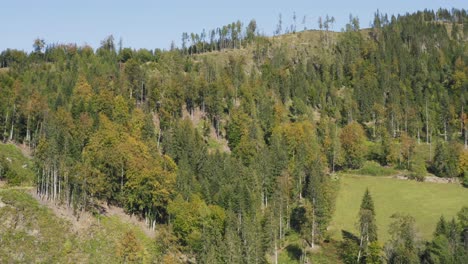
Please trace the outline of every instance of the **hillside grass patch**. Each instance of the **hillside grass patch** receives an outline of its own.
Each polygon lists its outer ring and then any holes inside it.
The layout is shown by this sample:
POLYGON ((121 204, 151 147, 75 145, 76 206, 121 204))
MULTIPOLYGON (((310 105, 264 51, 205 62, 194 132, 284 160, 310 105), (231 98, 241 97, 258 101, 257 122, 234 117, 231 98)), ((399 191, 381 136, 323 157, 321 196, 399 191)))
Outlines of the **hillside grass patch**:
POLYGON ((159 255, 156 241, 148 237, 141 228, 123 221, 118 216, 103 217, 96 219, 90 228, 83 232, 75 233, 72 229, 71 223, 57 216, 48 208, 38 203, 26 190, 7 188, 0 188, 0 245, 0 263, 18 262, 23 263, 120 263, 123 259, 121 252, 132 250, 139 263, 157 263, 159 255), (128 233, 135 237, 133 241, 125 241, 128 233))
MULTIPOLYGON (((0 166, 8 166, 8 170, 12 170, 10 173, 6 173, 7 175, 0 175, 0 179, 3 178, 8 181, 8 185, 18 186, 20 185, 25 186, 29 186, 33 185, 35 177, 32 169, 33 167, 33 162, 22 154, 20 150, 15 145, 11 144, 6 144, 0 143, 0 166)), ((1 168, 3 174, 6 168, 1 168)))
POLYGON ((374 202, 379 240, 383 242, 389 240, 388 227, 391 221, 390 216, 395 213, 399 212, 411 215, 416 219, 416 225, 422 238, 427 240, 431 239, 437 222, 442 214, 447 219, 454 217, 463 206, 468 206, 468 190, 457 184, 446 184, 412 181, 378 177, 351 175, 340 175, 340 188, 337 196, 336 205, 336 209, 330 227, 330 231, 333 238, 341 240, 341 231, 344 230, 352 233, 357 234, 356 224, 360 205, 365 189, 369 188, 371 194, 374 202))

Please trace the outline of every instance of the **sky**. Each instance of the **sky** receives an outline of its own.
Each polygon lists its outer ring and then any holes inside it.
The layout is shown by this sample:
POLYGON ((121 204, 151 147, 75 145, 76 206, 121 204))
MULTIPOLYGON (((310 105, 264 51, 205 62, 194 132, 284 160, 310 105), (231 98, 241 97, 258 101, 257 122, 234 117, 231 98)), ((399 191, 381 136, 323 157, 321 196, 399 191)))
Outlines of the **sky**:
POLYGON ((182 32, 199 33, 204 29, 210 30, 238 20, 247 25, 251 19, 255 19, 260 32, 271 36, 278 23, 279 14, 283 15, 283 25, 292 25, 294 11, 297 17, 297 29, 303 28, 301 23, 305 15, 307 28, 316 29, 319 16, 334 16, 336 20, 334 30, 340 31, 348 21, 350 13, 359 17, 361 29, 369 26, 375 12, 397 15, 424 9, 453 8, 468 8, 468 0, 389 0, 385 1, 375 0, 281 0, 257 1, 251 0, 219 1, 194 0, 190 1, 172 0, 130 0, 126 1, 116 0, 82 0, 78 1, 56 0, 0 0, 0 19, 3 23, 0 27, 0 51, 10 48, 31 52, 34 39, 39 38, 44 39, 46 44, 59 43, 75 43, 79 45, 86 44, 96 48, 100 46, 100 41, 112 34, 117 43, 121 38, 124 47, 153 49, 157 48, 168 49, 172 40, 180 46, 182 32))

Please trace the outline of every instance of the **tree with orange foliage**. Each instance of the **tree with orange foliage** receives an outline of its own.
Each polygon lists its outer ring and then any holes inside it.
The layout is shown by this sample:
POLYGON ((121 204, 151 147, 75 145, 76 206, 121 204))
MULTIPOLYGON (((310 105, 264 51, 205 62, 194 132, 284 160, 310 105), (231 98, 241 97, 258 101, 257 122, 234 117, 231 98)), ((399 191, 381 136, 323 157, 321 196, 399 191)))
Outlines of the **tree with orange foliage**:
POLYGON ((355 169, 360 168, 363 164, 365 156, 366 150, 365 141, 366 139, 364 130, 361 125, 356 122, 352 122, 344 127, 341 132, 340 137, 341 143, 344 151, 345 157, 345 165, 349 168, 355 169))

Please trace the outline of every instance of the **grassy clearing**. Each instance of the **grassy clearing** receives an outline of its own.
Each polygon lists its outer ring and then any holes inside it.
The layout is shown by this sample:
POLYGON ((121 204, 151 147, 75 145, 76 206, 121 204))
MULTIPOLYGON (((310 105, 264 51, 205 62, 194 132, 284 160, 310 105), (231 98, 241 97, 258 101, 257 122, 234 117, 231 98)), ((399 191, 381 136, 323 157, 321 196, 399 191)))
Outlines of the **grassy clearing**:
POLYGON ((31 186, 34 182, 34 174, 32 170, 33 166, 33 163, 30 159, 26 158, 16 146, 12 144, 6 144, 0 143, 0 157, 5 165, 6 164, 11 168, 14 173, 8 180, 10 185, 16 185, 31 186))
POLYGON ((356 234, 357 230, 355 226, 359 208, 363 194, 366 188, 369 188, 375 205, 379 239, 383 242, 389 240, 388 227, 391 221, 390 216, 397 212, 409 214, 414 217, 422 239, 431 239, 437 222, 440 216, 444 215, 446 219, 450 219, 455 216, 462 206, 468 206, 468 189, 456 184, 442 184, 400 180, 389 178, 381 178, 369 176, 341 175, 340 180, 340 188, 337 199, 335 213, 331 225, 330 231, 334 239, 341 239, 341 230, 345 230, 356 234))

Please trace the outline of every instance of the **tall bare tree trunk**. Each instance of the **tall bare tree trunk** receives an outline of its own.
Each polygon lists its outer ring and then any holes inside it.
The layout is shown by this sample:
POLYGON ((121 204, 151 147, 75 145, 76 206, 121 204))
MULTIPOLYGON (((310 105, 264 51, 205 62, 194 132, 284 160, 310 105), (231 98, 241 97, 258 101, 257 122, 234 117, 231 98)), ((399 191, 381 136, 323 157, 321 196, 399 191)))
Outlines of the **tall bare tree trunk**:
POLYGON ((16 105, 14 105, 13 112, 11 120, 11 128, 9 137, 9 141, 12 141, 13 140, 14 128, 14 117, 16 109, 16 105))
MULTIPOLYGON (((311 240, 311 246, 313 250, 315 247, 315 231, 316 233, 315 228, 315 208, 313 204, 312 209, 313 209, 312 216, 312 223, 311 240)), ((315 197, 313 200, 315 201, 315 197)))
POLYGON ((278 251, 277 242, 276 235, 275 237, 275 264, 278 264, 278 251))
POLYGON ((283 230, 282 223, 282 204, 280 201, 280 213, 279 218, 280 226, 279 235, 279 239, 282 239, 282 228, 283 230))
POLYGON ((7 129, 8 124, 9 112, 7 111, 5 119, 4 128, 3 136, 1 137, 6 137, 7 129))
POLYGON ((426 115, 426 143, 429 144, 429 122, 428 111, 428 107, 427 98, 426 100, 426 105, 425 109, 426 115))
POLYGON ((48 167, 46 170, 46 174, 45 177, 46 175, 45 191, 45 196, 48 200, 49 194, 49 179, 50 175, 48 167))
POLYGON ((53 197, 52 197, 55 202, 57 195, 57 176, 58 178, 56 164, 54 164, 53 173, 53 197))

